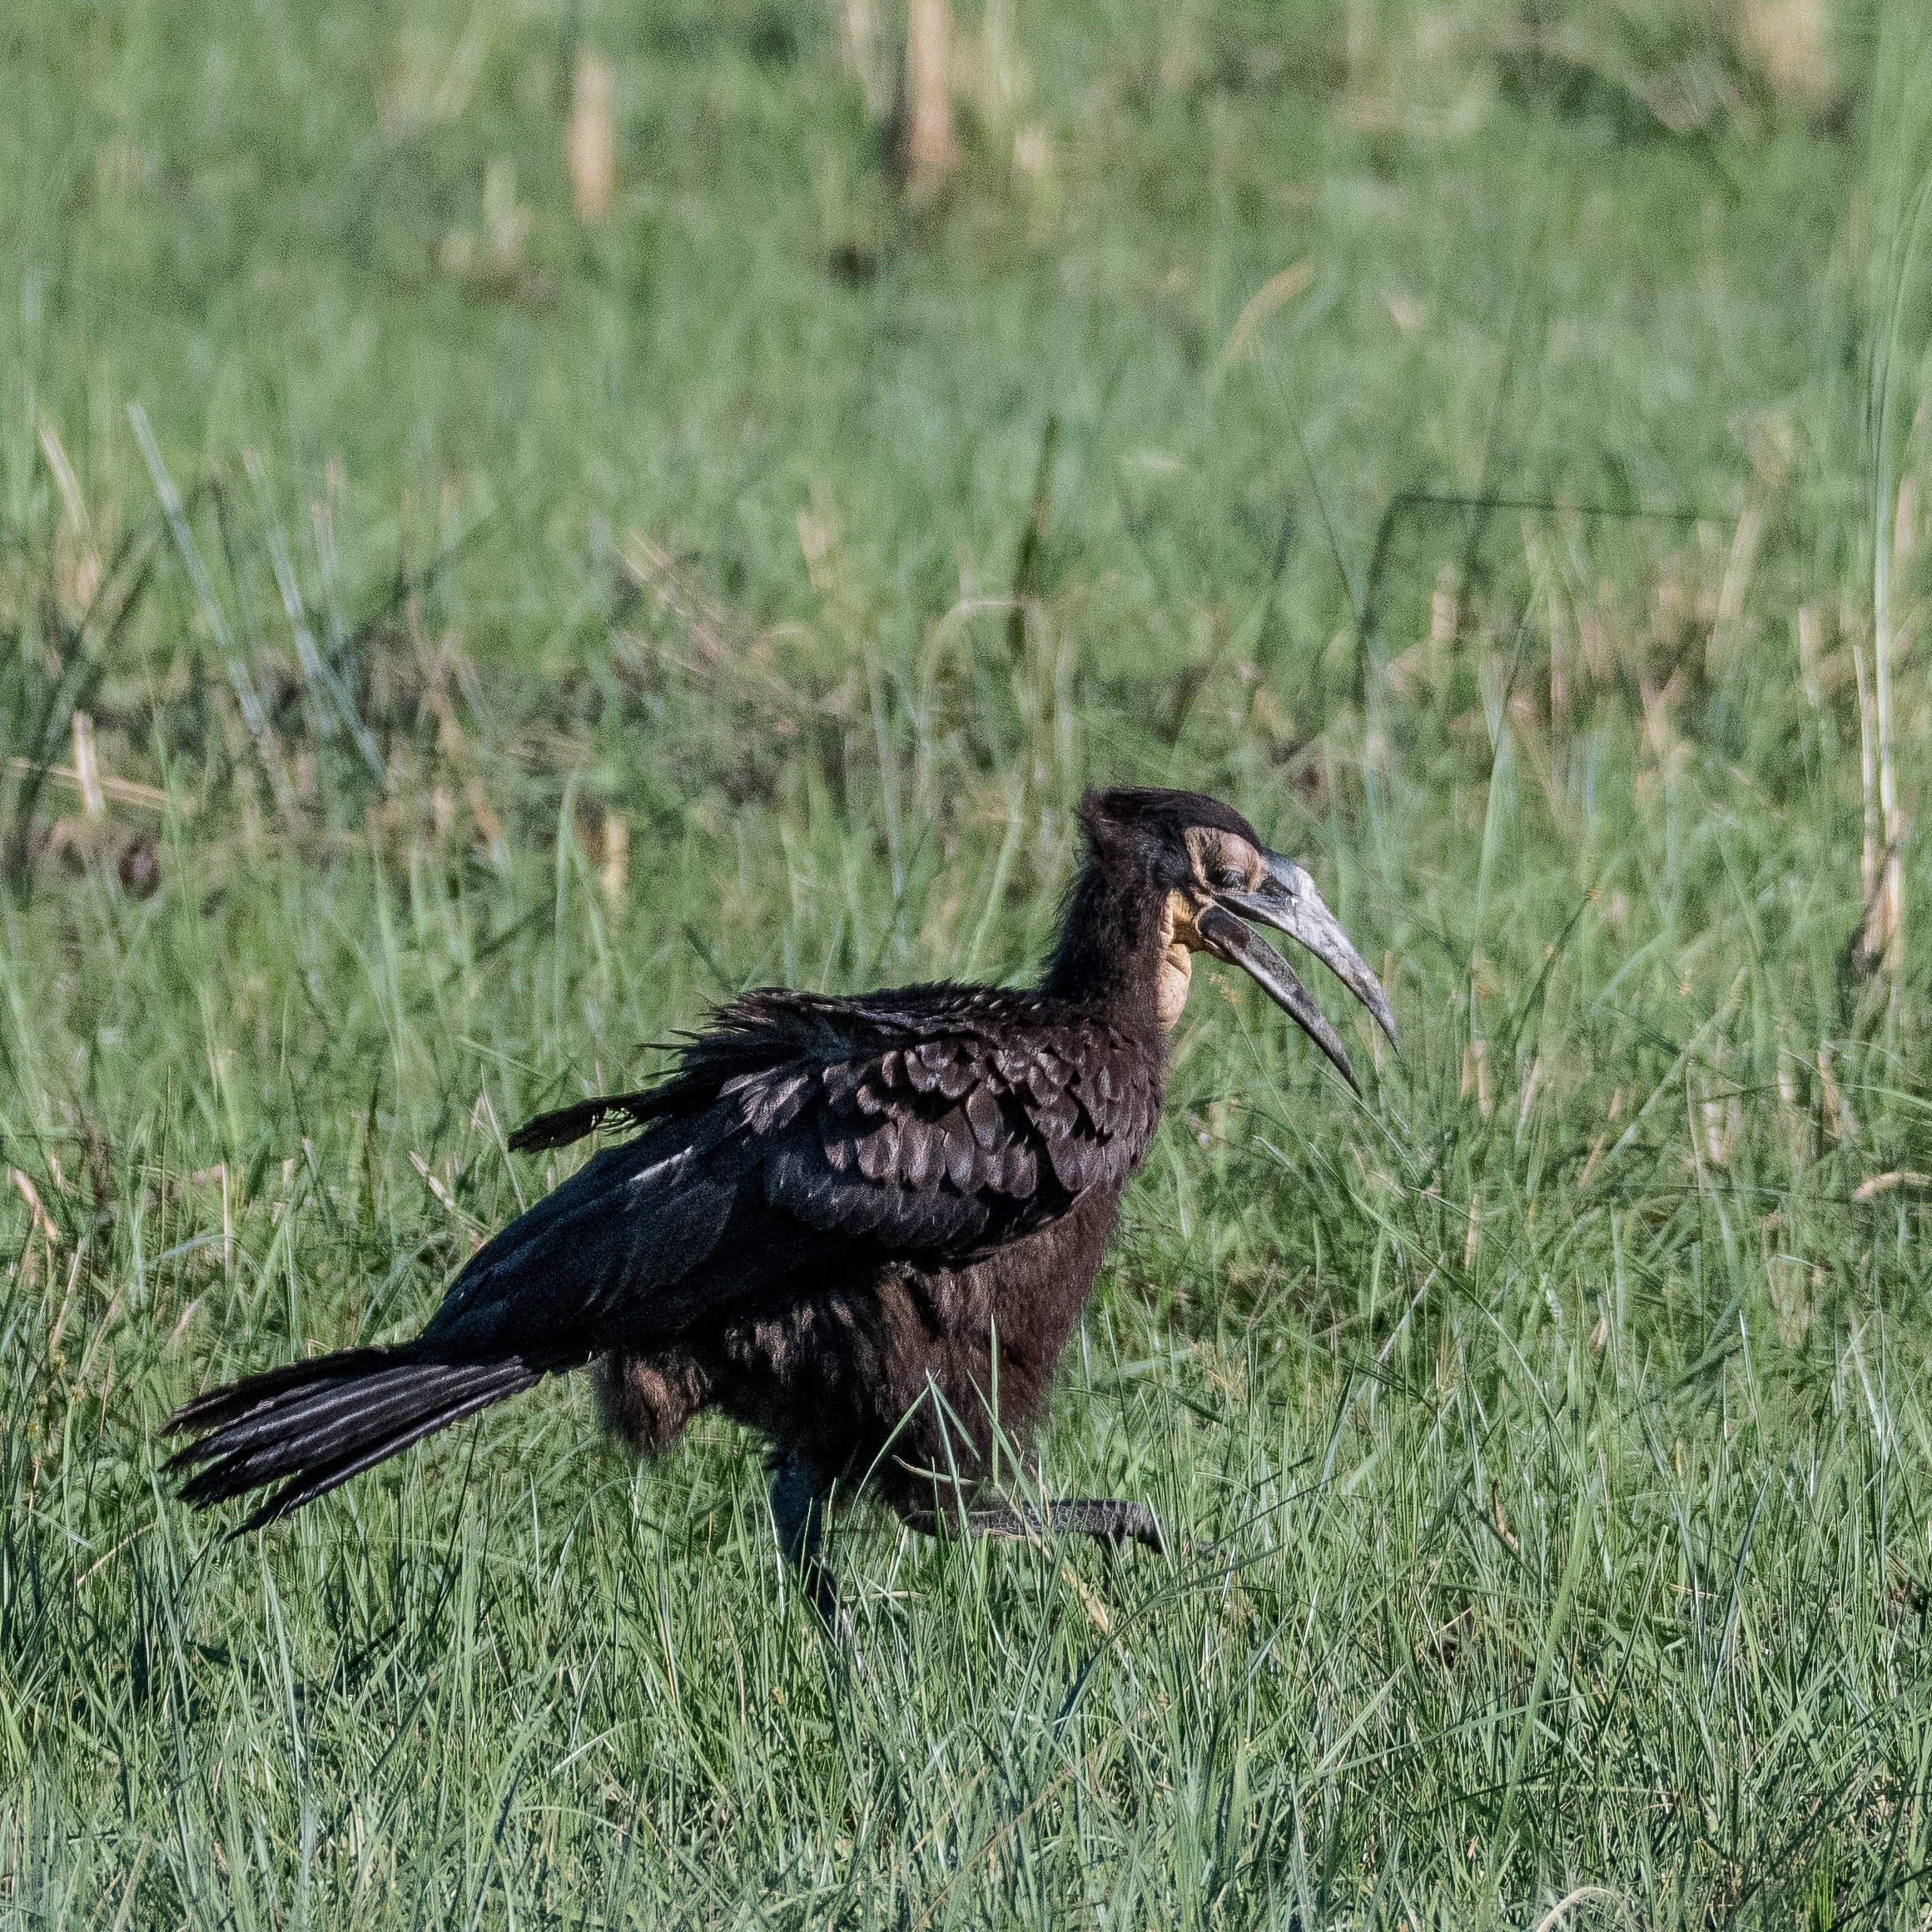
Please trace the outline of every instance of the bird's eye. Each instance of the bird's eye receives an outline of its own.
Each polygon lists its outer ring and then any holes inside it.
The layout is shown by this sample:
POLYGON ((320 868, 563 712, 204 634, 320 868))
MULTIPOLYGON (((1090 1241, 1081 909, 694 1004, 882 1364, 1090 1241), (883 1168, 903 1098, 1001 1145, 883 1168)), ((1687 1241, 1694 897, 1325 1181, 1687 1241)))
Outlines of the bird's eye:
POLYGON ((1219 869, 1214 876, 1213 882, 1219 889, 1229 890, 1239 889, 1245 885, 1245 876, 1240 869, 1232 865, 1227 865, 1219 869))

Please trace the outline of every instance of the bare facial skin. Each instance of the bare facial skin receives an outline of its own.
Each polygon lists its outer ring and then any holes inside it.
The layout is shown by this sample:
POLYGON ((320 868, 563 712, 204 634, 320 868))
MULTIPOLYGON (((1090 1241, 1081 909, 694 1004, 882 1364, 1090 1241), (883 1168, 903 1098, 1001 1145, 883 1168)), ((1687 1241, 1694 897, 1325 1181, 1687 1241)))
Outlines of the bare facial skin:
POLYGON ((1183 1012, 1191 985, 1191 955, 1203 946, 1194 925, 1195 912, 1209 901, 1210 888, 1255 890, 1267 877, 1266 860, 1250 843, 1234 834, 1217 829, 1191 827, 1184 835, 1194 862, 1194 885, 1170 892, 1164 909, 1162 928, 1164 954, 1156 1000, 1157 1021, 1163 1032, 1170 1031, 1183 1012))
POLYGON ((1197 903, 1204 903, 1211 889, 1252 891, 1259 888, 1269 875, 1266 857, 1245 839, 1226 831, 1198 827, 1189 828, 1184 835, 1200 887, 1197 903))
POLYGON ((1192 907, 1182 892, 1171 892, 1164 908, 1162 926, 1164 951, 1156 995, 1157 1022, 1163 1034, 1172 1030, 1184 1011, 1191 984, 1191 956, 1199 944, 1192 926, 1192 907))

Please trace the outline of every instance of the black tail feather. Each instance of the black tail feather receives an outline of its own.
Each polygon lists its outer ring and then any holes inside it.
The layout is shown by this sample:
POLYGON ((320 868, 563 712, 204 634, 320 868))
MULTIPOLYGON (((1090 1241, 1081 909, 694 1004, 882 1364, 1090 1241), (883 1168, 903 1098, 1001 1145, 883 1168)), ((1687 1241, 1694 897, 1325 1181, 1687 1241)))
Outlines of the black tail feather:
POLYGON ((207 1392, 177 1409, 164 1426, 164 1433, 204 1433, 236 1421, 289 1390, 310 1387, 320 1380, 340 1380, 409 1358, 407 1349, 370 1347, 339 1352, 327 1357, 295 1363, 240 1379, 207 1392))
POLYGON ((195 1432, 198 1436, 166 1464, 168 1473, 186 1476, 180 1493, 191 1505, 201 1508, 280 1481, 284 1485, 249 1516, 236 1534, 262 1527, 433 1433, 533 1386, 554 1368, 576 1366, 575 1361, 511 1358, 453 1362, 423 1358, 414 1348, 357 1349, 266 1373, 211 1392, 179 1409, 166 1425, 170 1433, 195 1432))
POLYGON ((472 1385, 479 1373, 493 1379, 501 1364, 417 1363, 405 1361, 296 1391, 255 1409, 181 1452, 170 1467, 186 1468, 221 1458, 237 1475, 246 1469, 246 1488, 381 1437, 394 1425, 415 1415, 436 1413, 445 1393, 472 1385))

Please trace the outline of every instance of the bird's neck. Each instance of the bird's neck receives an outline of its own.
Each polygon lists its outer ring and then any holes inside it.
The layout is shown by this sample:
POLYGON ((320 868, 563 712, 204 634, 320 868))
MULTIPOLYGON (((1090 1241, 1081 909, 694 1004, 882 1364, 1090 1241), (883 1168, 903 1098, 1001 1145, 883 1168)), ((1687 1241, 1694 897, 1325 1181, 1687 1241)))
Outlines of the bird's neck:
POLYGON ((1076 880, 1068 897, 1060 938, 1039 986, 1042 994, 1081 1006, 1117 1027, 1158 1040, 1162 1030, 1160 1007, 1160 971, 1169 938, 1162 926, 1163 896, 1154 891, 1117 888, 1096 864, 1089 864, 1076 880))

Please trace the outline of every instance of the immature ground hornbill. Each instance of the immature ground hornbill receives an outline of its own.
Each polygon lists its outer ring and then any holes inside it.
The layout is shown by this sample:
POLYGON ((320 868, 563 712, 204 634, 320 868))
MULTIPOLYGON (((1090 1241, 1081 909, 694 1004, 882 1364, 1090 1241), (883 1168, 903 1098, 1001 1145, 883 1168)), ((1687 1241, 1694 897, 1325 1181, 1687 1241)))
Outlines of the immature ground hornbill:
POLYGON ((936 985, 845 999, 765 990, 732 1002, 652 1090, 583 1102, 530 1122, 510 1142, 520 1150, 562 1147, 610 1121, 643 1131, 601 1152, 471 1258, 422 1334, 400 1347, 357 1348, 256 1375, 190 1402, 168 1425, 198 1438, 173 1459, 197 1506, 281 1483, 242 1527, 266 1525, 431 1433, 559 1373, 591 1364, 608 1423, 639 1451, 663 1454, 699 1410, 715 1406, 767 1438, 777 1537, 822 1608, 834 1601, 821 1542, 830 1494, 868 1488, 917 1528, 1015 1534, 1037 1526, 1161 1546, 1161 1530, 1146 1508, 1108 1499, 1051 1504, 1039 1522, 974 1502, 995 1438, 1021 1439, 1044 1408, 1055 1366, 1088 1294, 1162 1106, 1163 1038, 1183 1011, 1194 951, 1244 968, 1353 1081, 1341 1042, 1285 961, 1242 923, 1252 919, 1288 933, 1331 967, 1394 1040, 1387 996, 1297 863, 1268 852, 1238 812, 1199 794, 1123 788, 1085 801, 1085 864, 1069 892, 1059 945, 1036 991, 936 985))

